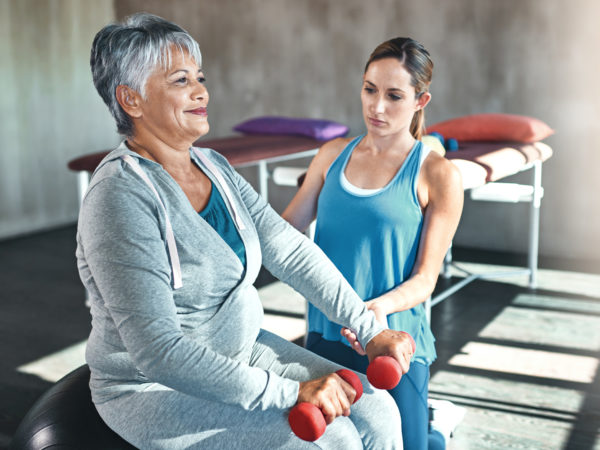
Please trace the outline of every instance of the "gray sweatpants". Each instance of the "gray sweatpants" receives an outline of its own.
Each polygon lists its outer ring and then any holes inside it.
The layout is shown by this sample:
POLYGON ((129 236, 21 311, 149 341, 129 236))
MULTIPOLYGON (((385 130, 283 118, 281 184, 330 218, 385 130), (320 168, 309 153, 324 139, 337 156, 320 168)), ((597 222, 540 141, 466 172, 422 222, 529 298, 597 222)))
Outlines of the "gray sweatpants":
MULTIPOLYGON (((342 449, 346 450, 367 448, 381 450, 402 448, 401 422, 396 404, 386 391, 381 391, 371 388, 365 377, 359 374, 364 385, 364 395, 351 408, 351 415, 347 417, 338 417, 327 428, 324 435, 313 443, 300 440, 292 433, 287 420, 289 411, 277 409, 248 411, 236 406, 196 398, 173 390, 159 384, 149 384, 147 389, 124 395, 96 406, 100 415, 109 426, 133 445, 141 449, 242 449, 246 450, 265 449, 342 449)), ((337 370, 339 366, 277 336, 264 330, 259 335, 249 361, 250 365, 266 369, 288 378, 301 381, 317 378, 337 370)))

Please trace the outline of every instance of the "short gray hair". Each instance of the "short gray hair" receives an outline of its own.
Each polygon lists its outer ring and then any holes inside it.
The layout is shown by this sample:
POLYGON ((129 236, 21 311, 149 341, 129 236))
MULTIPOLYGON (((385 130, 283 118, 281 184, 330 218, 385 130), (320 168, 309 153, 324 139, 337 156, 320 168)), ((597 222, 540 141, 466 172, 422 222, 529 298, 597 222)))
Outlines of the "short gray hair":
POLYGON ((182 28, 160 17, 146 13, 138 13, 128 18, 121 24, 107 25, 96 34, 92 46, 90 62, 94 85, 116 120, 118 133, 130 138, 133 133, 133 120, 121 107, 116 98, 116 89, 118 85, 127 85, 145 98, 145 88, 148 77, 159 66, 165 70, 171 67, 171 45, 183 52, 186 51, 201 68, 201 53, 197 42, 182 28))

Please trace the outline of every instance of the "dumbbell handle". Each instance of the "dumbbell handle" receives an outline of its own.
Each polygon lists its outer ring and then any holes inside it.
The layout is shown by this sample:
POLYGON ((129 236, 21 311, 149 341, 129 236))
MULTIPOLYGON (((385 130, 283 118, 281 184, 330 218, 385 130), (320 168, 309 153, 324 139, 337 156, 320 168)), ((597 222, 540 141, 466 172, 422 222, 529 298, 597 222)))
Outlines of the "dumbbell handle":
MULTIPOLYGON (((398 384, 402 375, 401 365, 393 358, 389 356, 379 356, 374 358, 367 368, 366 374, 369 381, 375 388, 389 390, 395 388, 398 384)), ((413 338, 407 333, 405 333, 410 339, 414 353, 416 349, 416 345, 413 338)))
MULTIPOLYGON (((326 422, 322 412, 318 407, 311 403, 305 402, 301 402, 293 408, 290 412, 288 419, 292 431, 300 438, 307 441, 315 441, 325 432, 326 422)), ((353 404, 362 396, 363 390, 362 383, 355 373, 347 369, 339 369, 336 373, 353 387, 357 391, 353 404)))

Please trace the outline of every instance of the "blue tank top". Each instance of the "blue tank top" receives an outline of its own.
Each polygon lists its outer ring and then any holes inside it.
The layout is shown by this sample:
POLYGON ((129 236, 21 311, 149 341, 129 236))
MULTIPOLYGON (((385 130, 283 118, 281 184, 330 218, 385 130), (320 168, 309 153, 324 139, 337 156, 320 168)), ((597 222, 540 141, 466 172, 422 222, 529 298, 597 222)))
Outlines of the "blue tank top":
MULTIPOLYGON (((393 178, 386 186, 374 193, 362 195, 350 192, 342 186, 341 179, 353 150, 364 136, 359 136, 350 142, 329 168, 318 201, 315 241, 336 266, 361 298, 366 301, 384 294, 399 285, 410 277, 416 259, 423 221, 423 216, 417 195, 417 181, 420 169, 423 144, 417 141, 404 162, 393 178)), ((417 349, 413 360, 429 365, 436 357, 433 335, 426 319, 424 304, 419 304, 411 309, 388 315, 388 324, 391 329, 406 331, 415 339, 417 349)), ((331 322, 316 308, 309 303, 308 318, 308 331, 321 333, 326 340, 347 342, 340 334, 340 326, 331 322)))
POLYGON ((244 244, 220 193, 213 183, 211 183, 212 188, 208 203, 203 210, 199 212, 200 216, 209 223, 238 256, 244 267, 246 266, 246 257, 244 244))

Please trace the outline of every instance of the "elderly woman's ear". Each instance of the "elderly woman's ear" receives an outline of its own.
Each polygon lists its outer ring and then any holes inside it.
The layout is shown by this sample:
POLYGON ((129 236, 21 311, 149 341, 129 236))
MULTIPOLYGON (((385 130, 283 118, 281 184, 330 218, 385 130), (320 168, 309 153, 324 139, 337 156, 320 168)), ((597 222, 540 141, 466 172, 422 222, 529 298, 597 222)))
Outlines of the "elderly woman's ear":
POLYGON ((130 87, 126 85, 118 85, 116 89, 116 98, 118 102, 121 107, 127 114, 133 118, 139 118, 142 114, 140 107, 140 97, 138 93, 130 87))

